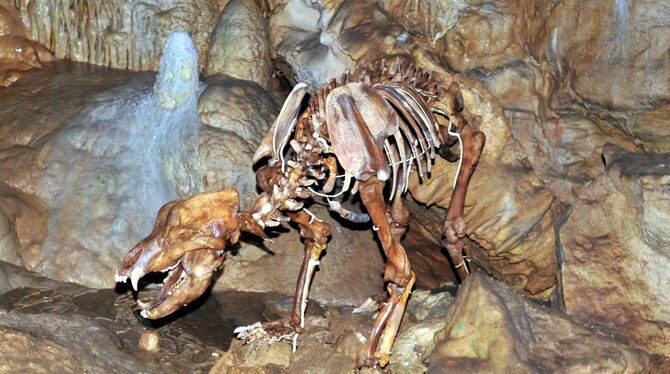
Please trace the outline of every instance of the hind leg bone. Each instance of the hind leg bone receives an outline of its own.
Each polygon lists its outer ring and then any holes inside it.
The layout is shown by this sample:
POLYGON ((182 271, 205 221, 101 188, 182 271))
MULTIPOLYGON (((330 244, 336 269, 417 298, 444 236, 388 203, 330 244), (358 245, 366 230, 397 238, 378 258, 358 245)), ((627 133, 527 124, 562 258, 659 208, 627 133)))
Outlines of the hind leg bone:
POLYGON ((384 182, 373 177, 361 183, 360 192, 361 198, 375 226, 384 251, 387 257, 387 262, 384 266, 384 280, 389 281, 388 288, 390 296, 379 312, 367 341, 357 360, 357 366, 362 367, 371 367, 377 365, 384 366, 389 362, 391 348, 395 339, 406 305, 407 300, 415 279, 415 275, 412 271, 405 251, 399 242, 401 234, 397 227, 399 227, 388 218, 397 218, 402 221, 403 211, 398 206, 394 206, 389 217, 383 195, 384 182))

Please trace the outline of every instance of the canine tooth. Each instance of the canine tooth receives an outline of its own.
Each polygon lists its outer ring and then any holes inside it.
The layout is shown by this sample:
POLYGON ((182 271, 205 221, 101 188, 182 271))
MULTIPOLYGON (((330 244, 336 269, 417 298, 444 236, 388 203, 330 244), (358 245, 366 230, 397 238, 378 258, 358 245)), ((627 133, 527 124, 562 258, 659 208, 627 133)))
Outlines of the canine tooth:
POLYGON ((140 278, 144 275, 144 270, 140 267, 135 267, 132 271, 130 277, 132 286, 135 291, 139 290, 138 289, 138 283, 140 278))
POLYGON ((140 315, 144 318, 149 319, 148 312, 146 310, 142 310, 140 313, 140 315))

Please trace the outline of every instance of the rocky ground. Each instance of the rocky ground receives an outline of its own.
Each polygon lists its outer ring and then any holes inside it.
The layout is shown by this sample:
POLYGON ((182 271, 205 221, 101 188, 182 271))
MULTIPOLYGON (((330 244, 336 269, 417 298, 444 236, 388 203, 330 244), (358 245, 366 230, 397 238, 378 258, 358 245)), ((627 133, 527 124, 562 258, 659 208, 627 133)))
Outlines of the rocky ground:
MULTIPOLYGON (((110 373, 153 373, 176 372, 206 373, 352 373, 355 368, 355 358, 372 323, 374 311, 353 313, 354 308, 322 305, 314 301, 309 302, 305 332, 297 340, 297 351, 293 354, 290 341, 245 343, 233 337, 234 328, 259 321, 276 319, 288 315, 292 299, 278 293, 212 292, 176 314, 163 320, 151 321, 141 318, 137 311, 134 293, 124 288, 98 290, 70 283, 48 282, 34 274, 24 274, 21 283, 13 282, 14 289, 0 296, 0 351, 4 359, 0 371, 4 373, 110 373)), ((504 284, 478 272, 457 291, 454 284, 431 290, 418 290, 413 293, 387 369, 396 374, 427 373, 595 373, 664 373, 670 362, 629 346, 620 338, 576 323, 547 305, 530 301, 504 284)), ((14 272, 13 265, 1 262, 0 269, 5 273, 14 272)), ((138 296, 151 291, 151 283, 143 284, 138 296)))

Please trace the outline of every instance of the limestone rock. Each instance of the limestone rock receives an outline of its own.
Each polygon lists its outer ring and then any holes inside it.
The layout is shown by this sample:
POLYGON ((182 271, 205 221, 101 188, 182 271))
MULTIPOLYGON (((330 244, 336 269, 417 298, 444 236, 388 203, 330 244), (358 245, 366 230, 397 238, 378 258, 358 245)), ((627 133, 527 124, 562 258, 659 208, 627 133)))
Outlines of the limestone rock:
POLYGON ((599 336, 562 315, 530 302, 503 284, 480 273, 474 273, 466 280, 459 291, 441 341, 430 359, 429 373, 541 373, 554 372, 587 373, 599 372, 608 373, 648 373, 651 367, 650 355, 610 338, 599 336))
POLYGON ((641 146, 645 151, 655 153, 666 153, 670 152, 670 105, 666 104, 661 104, 646 111, 636 118, 632 127, 632 131, 636 139, 638 139, 641 146))
MULTIPOLYGON (((314 276, 310 291, 309 297, 322 303, 342 305, 359 305, 369 297, 383 292, 382 263, 381 250, 375 240, 373 231, 369 229, 355 230, 344 227, 340 221, 333 219, 325 208, 314 206, 309 209, 319 218, 331 224, 333 228, 333 234, 317 271, 314 276)), ((304 249, 297 229, 291 227, 289 232, 282 230, 277 237, 273 237, 274 244, 265 242, 263 249, 250 243, 242 245, 237 256, 228 256, 224 264, 224 270, 215 287, 218 290, 232 289, 245 291, 264 292, 271 291, 292 295, 295 290, 298 274, 303 259, 304 249)))
POLYGON ((445 320, 448 313, 448 309, 455 299, 449 292, 444 291, 438 292, 434 292, 430 290, 416 290, 412 292, 410 300, 408 303, 406 312, 408 317, 419 322, 426 322, 434 320, 445 320))
POLYGON ((670 231, 668 227, 670 220, 670 204, 667 196, 670 186, 670 154, 633 154, 611 144, 602 149, 607 170, 585 188, 560 230, 560 241, 563 255, 562 266, 562 283, 565 306, 567 314, 591 323, 603 325, 628 339, 632 345, 657 354, 670 355, 670 297, 667 291, 670 286, 670 231))
POLYGON ((374 1, 368 0, 360 1, 306 2, 299 0, 281 0, 273 8, 270 23, 270 35, 272 46, 276 52, 292 70, 287 73, 295 76, 296 80, 307 82, 318 88, 332 78, 338 78, 343 73, 354 69, 357 65, 372 61, 382 56, 402 52, 402 46, 411 44, 411 39, 399 24, 390 21, 374 1))
POLYGON ((54 372, 54 365, 58 365, 57 371, 63 373, 79 373, 83 372, 100 373, 122 373, 153 372, 140 360, 132 356, 121 348, 120 340, 111 332, 107 331, 94 321, 80 316, 68 316, 43 314, 36 315, 0 310, 0 355, 4 358, 0 364, 0 372, 14 372, 49 373, 54 372))
POLYGON ((401 328, 394 344, 390 362, 390 369, 397 374, 410 374, 423 372, 427 370, 426 362, 435 348, 439 332, 447 326, 447 315, 455 298, 447 292, 433 292, 425 290, 413 291, 409 300, 401 328))
MULTIPOLYGON (((0 298, 0 332, 10 328, 16 334, 0 336, 2 356, 10 366, 15 356, 17 365, 32 365, 35 369, 18 366, 14 372, 3 366, 0 372, 19 373, 45 372, 133 373, 155 373, 178 372, 206 373, 218 359, 211 353, 220 352, 226 348, 233 334, 229 326, 231 319, 238 320, 239 316, 219 314, 218 294, 183 318, 167 323, 163 321, 154 325, 140 319, 137 313, 137 305, 131 292, 121 294, 109 289, 102 290, 92 289, 74 284, 51 281, 47 283, 32 283, 33 287, 23 287, 4 294, 0 298), (158 353, 150 353, 142 350, 142 337, 147 334, 154 335, 159 340, 158 353), (29 347, 45 349, 45 355, 40 352, 26 351, 21 354, 15 350, 15 344, 24 343, 29 347), (213 324, 220 327, 213 333, 209 333, 213 324), (58 358, 64 361, 58 368, 53 367, 61 361, 51 361, 58 358), (53 354, 50 350, 55 345, 60 353, 53 354), (76 367, 79 371, 66 371, 76 367), (40 370, 46 364, 52 365, 40 370)), ((234 295, 225 295, 225 302, 238 305, 234 295)), ((246 308, 247 318, 258 318, 251 308, 246 308)))
POLYGON ((194 168, 201 179, 202 189, 215 189, 234 186, 240 192, 241 208, 248 209, 257 196, 255 176, 252 163, 253 154, 278 112, 270 95, 257 84, 250 81, 241 80, 225 75, 214 75, 206 79, 208 86, 200 97, 198 103, 198 113, 205 126, 201 128, 199 151, 194 168))
POLYGON ((270 48, 268 36, 268 22, 254 0, 232 0, 226 6, 212 35, 207 58, 205 75, 225 74, 238 79, 254 82, 266 90, 270 90, 272 83, 272 77, 273 67, 271 63, 270 48))
POLYGON ((83 3, 66 0, 53 1, 49 0, 36 0, 28 2, 18 2, 20 15, 28 27, 30 39, 52 47, 56 57, 122 69, 143 70, 157 70, 162 47, 171 32, 181 30, 191 35, 199 52, 199 66, 204 66, 210 35, 217 21, 219 12, 219 0, 198 0, 194 1, 176 0, 158 0, 140 1, 124 0, 111 2, 100 0, 83 3))
MULTIPOLYGON (((128 74, 119 74, 113 79, 94 74, 65 74, 42 81, 27 84, 3 97, 1 133, 2 174, 3 184, 3 214, 10 217, 11 230, 20 244, 19 251, 6 247, 2 248, 2 258, 46 275, 67 280, 78 280, 99 285, 113 285, 102 273, 115 269, 113 263, 119 260, 124 247, 132 242, 117 242, 116 255, 101 243, 115 243, 109 226, 106 230, 100 219, 86 220, 86 213, 96 212, 97 217, 119 224, 134 222, 132 214, 125 219, 109 212, 109 208, 118 209, 121 201, 99 200, 97 208, 85 201, 86 194, 96 200, 96 193, 104 193, 106 188, 116 189, 110 183, 115 170, 96 164, 94 154, 109 160, 110 153, 104 154, 105 145, 96 141, 104 128, 113 131, 105 121, 116 115, 103 105, 114 101, 113 97, 123 92, 117 88, 128 80, 128 74), (101 104, 96 112, 103 117, 94 120, 96 109, 83 110, 94 98, 101 104), (90 252, 76 238, 79 229, 83 240, 93 240, 90 252), (74 201, 80 202, 63 210, 59 202, 74 201), (80 162, 78 170, 65 167, 75 160, 80 162), (58 241, 55 237, 76 242, 75 246, 58 241), (90 126, 88 135, 80 129, 85 122, 90 126), (69 174, 72 187, 62 189, 69 174), (31 101, 21 100, 22 95, 32 95, 31 101), (103 95, 99 94, 112 88, 118 89, 103 95), (87 167, 93 174, 81 174, 87 167), (83 161, 86 155, 90 157, 87 163, 83 161), (51 240, 51 245, 45 245, 46 240, 51 240), (51 217, 47 212, 51 208, 51 217)), ((142 84, 142 77, 138 77, 124 91, 134 95, 142 84)), ((117 128, 117 134, 126 137, 125 131, 117 128)), ((140 181, 139 172, 132 180, 140 181)), ((142 147, 131 147, 141 153, 142 147)))
POLYGON ((548 120, 541 120, 528 112, 508 112, 513 136, 520 142, 526 154, 529 162, 547 188, 564 204, 574 204, 585 184, 595 178, 604 171, 604 165, 600 156, 604 143, 614 143, 630 151, 640 151, 631 138, 608 126, 578 114, 568 114, 548 120))
POLYGON ((527 35, 527 20, 530 3, 525 1, 508 0, 489 4, 479 1, 463 1, 459 10, 458 21, 446 32, 443 42, 442 57, 451 67, 460 72, 470 71, 480 69, 485 72, 489 72, 518 60, 522 60, 526 54, 524 48, 527 35))
POLYGON ((393 19, 399 23, 411 34, 421 36, 433 43, 442 38, 446 33, 450 29, 455 25, 459 17, 459 12, 465 5, 463 1, 426 0, 382 0, 378 2, 382 7, 393 19))
POLYGON ((57 288, 57 282, 49 279, 27 270, 25 268, 2 261, 0 261, 0 295, 4 294, 17 288, 26 287, 38 289, 57 288))
MULTIPOLYGON (((476 1, 457 2, 449 11, 457 13, 457 20, 436 43, 435 53, 452 68, 487 82, 505 109, 529 113, 542 123, 539 127, 550 133, 555 125, 559 131, 565 128, 555 123, 578 114, 597 124, 606 133, 620 139, 608 140, 619 144, 622 137, 628 137, 647 150, 661 152, 667 142, 665 137, 670 124, 667 116, 657 115, 670 95, 668 87, 656 82, 667 82, 670 77, 666 50, 659 46, 667 45, 669 26, 661 20, 667 19, 669 10, 662 4, 655 2, 621 2, 593 1, 585 8, 581 1, 571 0, 556 4, 547 1, 538 3, 524 0, 507 0, 491 3, 476 1), (614 134, 605 127, 615 128, 620 133, 614 134), (646 118, 637 118, 643 113, 648 113, 646 118)), ((439 2, 426 2, 427 15, 408 13, 412 24, 420 24, 426 18, 439 21, 439 2)), ((390 3, 411 4, 412 1, 390 3)), ((572 119, 566 119, 566 124, 572 124, 572 119)), ((422 35, 429 39, 433 35, 422 35)))
POLYGON ((51 52, 46 48, 38 43, 27 39, 28 31, 21 19, 20 13, 13 4, 8 1, 2 1, 0 4, 0 87, 8 87, 23 77, 22 71, 29 70, 33 68, 40 68, 42 62, 48 62, 54 60, 51 52))
POLYGON ((426 372, 427 368, 424 363, 433 351, 435 347, 435 337, 436 333, 444 329, 446 325, 446 320, 437 320, 429 322, 417 324, 410 326, 399 333, 394 344, 390 364, 390 368, 393 373, 402 374, 409 374, 426 372))
MULTIPOLYGON (((546 6, 541 13, 545 16, 532 49, 536 56, 564 66, 557 66, 557 81, 568 83, 574 94, 588 102, 601 106, 606 110, 645 108, 650 103, 661 101, 670 95, 670 88, 656 83, 670 80, 670 67, 666 64, 667 54, 662 45, 667 44, 669 25, 661 21, 670 16, 670 10, 657 2, 622 2, 614 4, 603 1, 590 2, 585 8, 583 2, 571 0, 554 7, 546 6), (647 27, 651 25, 659 25, 659 27, 647 27)), ((626 117, 620 117, 617 122, 624 128, 626 117)))

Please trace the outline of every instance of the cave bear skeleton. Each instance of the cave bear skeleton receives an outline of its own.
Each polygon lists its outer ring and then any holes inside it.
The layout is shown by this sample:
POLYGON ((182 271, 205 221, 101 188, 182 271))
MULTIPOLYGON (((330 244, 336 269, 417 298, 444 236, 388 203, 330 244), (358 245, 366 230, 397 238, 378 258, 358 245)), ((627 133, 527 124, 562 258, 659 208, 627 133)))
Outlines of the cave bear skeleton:
POLYGON ((119 283, 129 279, 136 290, 139 278, 150 272, 169 271, 158 296, 150 302, 139 302, 144 317, 154 319, 168 315, 200 296, 209 286, 214 274, 224 261, 226 244, 238 242, 241 230, 268 239, 263 229, 289 221, 296 223, 305 242, 305 254, 296 285, 294 304, 289 318, 237 328, 238 337, 247 341, 262 339, 295 339, 304 329, 306 303, 312 277, 332 230, 330 224, 323 222, 303 206, 304 200, 325 197, 331 209, 346 219, 361 223, 371 221, 387 259, 383 269, 389 297, 383 302, 357 361, 359 367, 384 366, 388 363, 391 351, 415 277, 400 241, 407 228, 409 214, 403 203, 403 195, 408 189, 410 172, 416 167, 420 178, 429 178, 435 153, 451 161, 459 162, 452 195, 444 223, 444 244, 462 280, 472 269, 465 244, 464 202, 467 188, 484 146, 485 136, 479 129, 478 118, 465 107, 459 86, 455 82, 445 87, 430 73, 416 67, 409 56, 392 56, 356 70, 315 90, 305 83, 298 83, 289 94, 278 116, 254 155, 254 163, 267 158, 267 164, 256 171, 256 181, 262 192, 249 211, 239 211, 239 196, 235 189, 211 191, 168 203, 160 209, 151 234, 132 248, 123 260, 115 278, 119 283), (335 200, 345 192, 358 194, 368 213, 351 212, 335 200))

